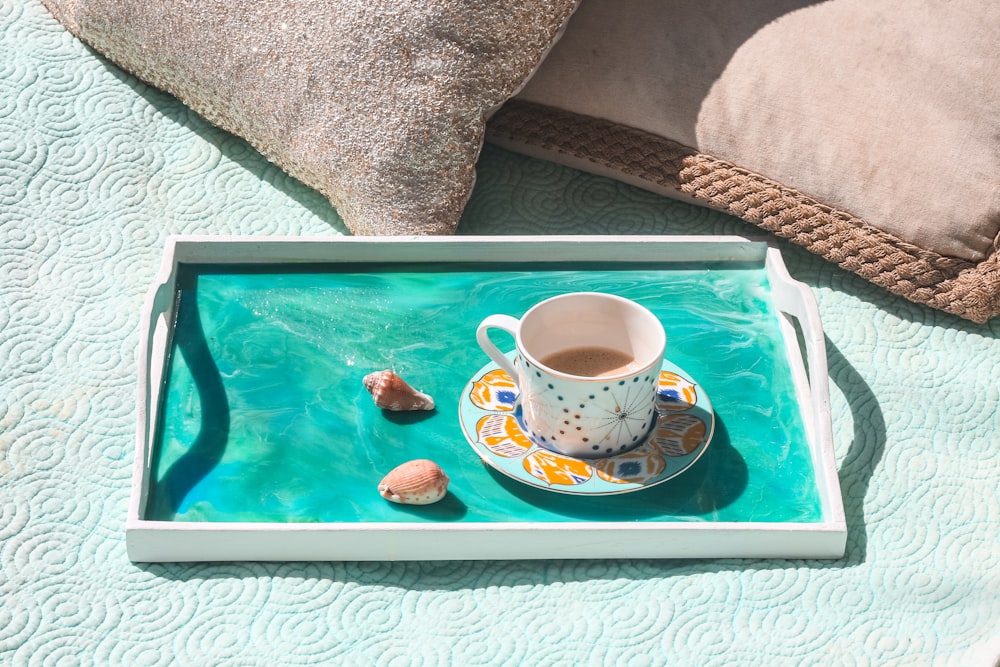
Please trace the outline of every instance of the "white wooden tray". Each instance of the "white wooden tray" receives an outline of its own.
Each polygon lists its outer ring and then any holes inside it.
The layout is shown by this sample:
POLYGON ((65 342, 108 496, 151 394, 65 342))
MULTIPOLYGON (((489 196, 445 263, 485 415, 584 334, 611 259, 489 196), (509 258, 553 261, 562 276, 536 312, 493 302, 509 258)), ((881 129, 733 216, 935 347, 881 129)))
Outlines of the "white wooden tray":
POLYGON ((811 290, 788 275, 778 250, 764 242, 734 237, 540 237, 324 238, 171 237, 166 244, 161 271, 145 302, 139 348, 137 453, 126 532, 128 555, 134 561, 795 557, 838 558, 845 552, 846 526, 833 451, 823 330, 811 290), (668 332, 668 358, 692 373, 710 397, 720 424, 704 456, 688 471, 656 487, 609 498, 555 499, 564 495, 522 486, 484 466, 462 435, 458 417, 459 389, 486 360, 471 336, 482 312, 511 312, 552 292, 595 287, 636 297, 660 315, 668 332), (246 429, 262 429, 236 382, 262 363, 238 356, 260 342, 279 368, 268 381, 291 383, 272 392, 275 403, 310 389, 307 376, 332 356, 348 362, 329 366, 331 394, 308 406, 278 431, 265 432, 266 447, 248 450, 246 429), (211 408, 201 386, 182 377, 203 372, 178 353, 178 327, 190 326, 184 307, 198 311, 217 393, 223 397, 227 435, 189 480, 168 467, 203 445, 211 408), (358 378, 383 361, 436 385, 438 410, 425 420, 394 420, 367 404, 358 378), (392 506, 376 494, 372 480, 403 458, 426 456, 448 464, 452 490, 442 505, 425 510, 392 506), (299 371, 302 354, 238 329, 224 330, 231 318, 255 314, 285 328, 306 330, 307 345, 332 345, 299 371), (384 329, 387 349, 351 348, 353 338, 384 329), (288 423, 314 434, 308 416, 330 408, 318 436, 288 435, 288 423), (747 395, 779 417, 763 426, 742 402, 747 395), (270 477, 255 477, 262 468, 280 466, 286 455, 307 457, 270 477), (764 350, 741 358, 726 355, 745 344, 764 350))

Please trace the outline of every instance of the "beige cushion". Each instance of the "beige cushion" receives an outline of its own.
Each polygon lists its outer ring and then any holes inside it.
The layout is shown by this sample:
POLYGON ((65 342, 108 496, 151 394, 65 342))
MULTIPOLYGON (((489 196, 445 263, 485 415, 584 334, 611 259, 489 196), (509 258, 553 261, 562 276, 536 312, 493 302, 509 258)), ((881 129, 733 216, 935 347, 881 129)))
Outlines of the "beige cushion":
POLYGON ((469 2, 462 0, 332 0, 328 2, 290 2, 278 0, 42 0, 52 14, 73 33, 127 71, 175 96, 214 124, 244 138, 273 162, 328 197, 352 232, 359 234, 453 233, 472 187, 487 115, 521 87, 553 44, 577 0, 506 0, 502 2, 469 2))
POLYGON ((612 0, 584 0, 563 37, 516 100, 493 121, 491 139, 507 147, 624 179, 649 188, 720 208, 793 240, 906 297, 979 321, 1000 313, 1000 275, 997 262, 1000 215, 1000 4, 961 0, 944 3, 903 0, 759 1, 751 3, 638 0, 624 8, 612 0))

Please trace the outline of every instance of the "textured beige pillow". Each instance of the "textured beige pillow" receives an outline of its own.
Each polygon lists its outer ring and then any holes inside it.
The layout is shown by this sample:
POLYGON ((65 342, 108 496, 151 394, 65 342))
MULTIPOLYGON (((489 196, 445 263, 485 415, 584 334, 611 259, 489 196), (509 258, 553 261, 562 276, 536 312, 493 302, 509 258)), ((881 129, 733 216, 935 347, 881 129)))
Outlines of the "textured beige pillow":
POLYGON ((418 234, 454 232, 472 187, 487 116, 522 86, 559 35, 578 0, 508 0, 484 2, 461 0, 339 0, 298 2, 278 0, 42 0, 51 13, 74 34, 128 72, 172 94, 214 124, 247 140, 271 161, 329 198, 351 231, 358 234, 418 234))
POLYGON ((613 0, 584 0, 558 44, 523 91, 491 121, 489 139, 505 147, 565 163, 724 210, 793 241, 905 297, 980 322, 1000 313, 1000 3, 957 0, 945 3, 904 0, 756 1, 751 3, 634 1, 625 10, 613 0))

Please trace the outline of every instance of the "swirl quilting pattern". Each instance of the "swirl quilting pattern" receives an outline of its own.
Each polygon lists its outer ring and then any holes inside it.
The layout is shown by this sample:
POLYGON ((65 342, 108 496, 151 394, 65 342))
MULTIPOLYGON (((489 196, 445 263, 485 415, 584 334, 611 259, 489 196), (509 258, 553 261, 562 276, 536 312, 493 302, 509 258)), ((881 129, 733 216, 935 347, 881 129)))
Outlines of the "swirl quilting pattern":
MULTIPOLYGON (((815 289, 827 335, 835 444, 849 530, 847 555, 840 561, 783 560, 132 564, 126 554, 123 534, 133 464, 139 312, 169 234, 341 235, 345 227, 324 199, 271 165, 243 142, 213 128, 174 100, 119 71, 71 37, 33 0, 0 1, 0 665, 644 665, 995 665, 1000 657, 1000 445, 999 322, 977 325, 903 301, 790 245, 780 246, 792 274, 815 289)), ((734 218, 487 146, 480 159, 478 184, 459 230, 464 234, 751 234, 734 218)))

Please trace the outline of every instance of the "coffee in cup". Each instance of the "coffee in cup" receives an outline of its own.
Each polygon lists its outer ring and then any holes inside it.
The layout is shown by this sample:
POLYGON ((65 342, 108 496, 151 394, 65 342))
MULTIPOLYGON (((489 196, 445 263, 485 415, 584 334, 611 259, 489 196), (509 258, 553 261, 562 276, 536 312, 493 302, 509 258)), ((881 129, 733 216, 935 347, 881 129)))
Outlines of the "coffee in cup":
POLYGON ((638 365, 634 357, 629 354, 612 348, 593 346, 571 348, 551 354, 540 360, 541 365, 558 372, 572 375, 590 377, 610 377, 631 372, 638 369, 638 365))

